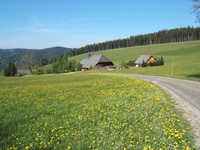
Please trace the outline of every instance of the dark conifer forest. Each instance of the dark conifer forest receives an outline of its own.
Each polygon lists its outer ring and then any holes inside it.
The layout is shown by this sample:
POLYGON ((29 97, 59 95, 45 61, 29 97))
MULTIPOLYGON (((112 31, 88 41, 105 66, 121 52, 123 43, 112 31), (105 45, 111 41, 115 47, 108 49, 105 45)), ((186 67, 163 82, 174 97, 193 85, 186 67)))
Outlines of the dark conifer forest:
POLYGON ((188 27, 172 29, 168 30, 163 30, 153 33, 145 34, 141 35, 131 36, 129 38, 113 40, 100 43, 96 43, 87 45, 78 49, 70 51, 68 54, 70 56, 75 56, 81 54, 86 53, 111 49, 128 47, 137 46, 147 45, 154 44, 168 43, 175 42, 183 42, 188 41, 199 40, 200 38, 200 29, 199 27, 195 28, 191 27, 188 26, 188 27))

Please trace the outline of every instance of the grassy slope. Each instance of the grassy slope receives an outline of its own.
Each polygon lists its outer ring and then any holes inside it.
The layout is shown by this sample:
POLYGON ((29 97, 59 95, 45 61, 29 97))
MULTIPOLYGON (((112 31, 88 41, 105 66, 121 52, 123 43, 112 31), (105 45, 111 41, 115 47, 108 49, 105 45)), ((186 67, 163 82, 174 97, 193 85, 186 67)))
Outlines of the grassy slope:
MULTIPOLYGON (((134 69, 133 68, 126 70, 121 70, 111 71, 109 72, 116 73, 131 73, 146 74, 151 75, 168 76, 172 76, 172 62, 173 60, 174 68, 174 77, 182 78, 200 81, 200 60, 199 62, 200 54, 200 41, 194 41, 190 42, 174 43, 161 44, 153 45, 141 46, 125 48, 109 50, 105 51, 94 52, 95 54, 99 54, 99 53, 103 54, 111 60, 112 60, 115 65, 119 66, 122 61, 136 60, 140 55, 145 54, 151 54, 155 56, 153 57, 157 57, 164 56, 165 66, 159 67, 142 68, 134 69)), ((79 61, 84 58, 87 54, 77 56, 73 58, 79 61)))

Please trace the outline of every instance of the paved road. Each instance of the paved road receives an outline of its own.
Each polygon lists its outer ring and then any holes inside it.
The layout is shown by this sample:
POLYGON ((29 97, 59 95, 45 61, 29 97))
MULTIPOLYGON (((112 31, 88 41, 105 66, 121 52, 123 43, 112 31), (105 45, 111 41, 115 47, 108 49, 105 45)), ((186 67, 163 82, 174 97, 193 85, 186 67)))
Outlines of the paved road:
POLYGON ((125 76, 137 78, 146 80, 158 85, 158 86, 162 86, 168 89, 173 91, 174 92, 179 96, 187 101, 198 109, 200 110, 200 82, 197 82, 185 80, 172 78, 163 77, 155 76, 140 75, 132 74, 122 74, 120 75, 125 76))

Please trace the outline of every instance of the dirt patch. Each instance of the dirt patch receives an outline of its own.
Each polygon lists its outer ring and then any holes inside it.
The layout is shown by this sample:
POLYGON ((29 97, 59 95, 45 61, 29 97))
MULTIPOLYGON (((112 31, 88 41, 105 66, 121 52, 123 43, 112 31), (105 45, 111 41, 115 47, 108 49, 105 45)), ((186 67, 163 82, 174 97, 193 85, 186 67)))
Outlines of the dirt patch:
POLYGON ((200 110, 193 105, 187 101, 182 97, 177 94, 173 91, 167 88, 163 85, 159 84, 156 82, 157 83, 153 83, 155 84, 162 88, 164 90, 171 95, 173 100, 174 100, 177 105, 176 104, 176 108, 181 110, 183 113, 183 117, 184 115, 185 119, 189 121, 191 128, 191 129, 195 136, 195 138, 197 149, 200 149, 200 110))

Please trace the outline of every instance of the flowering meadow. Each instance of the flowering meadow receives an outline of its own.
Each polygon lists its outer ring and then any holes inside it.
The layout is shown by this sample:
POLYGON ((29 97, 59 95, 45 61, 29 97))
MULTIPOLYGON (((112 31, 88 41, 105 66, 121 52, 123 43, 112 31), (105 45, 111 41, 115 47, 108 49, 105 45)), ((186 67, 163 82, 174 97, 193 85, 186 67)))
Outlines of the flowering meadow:
POLYGON ((125 77, 102 75, 95 75, 84 73, 76 73, 78 74, 62 75, 34 76, 17 78, 6 78, 0 77, 0 150, 23 149, 59 149, 98 149, 107 150, 117 149, 160 150, 179 149, 183 150, 196 149, 194 145, 193 137, 190 133, 187 123, 181 118, 179 113, 174 108, 174 104, 164 92, 149 82, 125 77))

